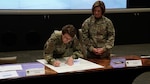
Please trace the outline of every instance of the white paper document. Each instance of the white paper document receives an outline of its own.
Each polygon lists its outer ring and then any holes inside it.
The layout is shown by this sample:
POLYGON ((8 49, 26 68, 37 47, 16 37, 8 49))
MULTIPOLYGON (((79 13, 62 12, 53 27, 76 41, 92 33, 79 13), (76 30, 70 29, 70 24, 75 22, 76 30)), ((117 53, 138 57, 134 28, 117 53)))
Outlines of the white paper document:
POLYGON ((33 68, 29 69, 26 69, 26 76, 27 76, 40 75, 45 74, 45 68, 33 68))
POLYGON ((142 61, 140 60, 126 60, 126 65, 127 67, 131 67, 142 66, 142 61))
POLYGON ((4 72, 0 72, 0 79, 4 79, 8 78, 19 77, 19 76, 16 71, 2 71, 4 72))
POLYGON ((0 65, 0 71, 7 71, 18 70, 22 70, 22 68, 21 64, 10 64, 6 65, 0 65))
POLYGON ((61 63, 60 67, 56 67, 52 65, 47 63, 45 59, 38 59, 37 61, 52 69, 56 71, 58 73, 70 72, 74 71, 78 71, 87 70, 99 68, 104 68, 104 66, 94 63, 84 59, 80 58, 75 60, 74 61, 74 65, 70 66, 66 64, 65 63, 66 59, 57 59, 62 62, 61 63))

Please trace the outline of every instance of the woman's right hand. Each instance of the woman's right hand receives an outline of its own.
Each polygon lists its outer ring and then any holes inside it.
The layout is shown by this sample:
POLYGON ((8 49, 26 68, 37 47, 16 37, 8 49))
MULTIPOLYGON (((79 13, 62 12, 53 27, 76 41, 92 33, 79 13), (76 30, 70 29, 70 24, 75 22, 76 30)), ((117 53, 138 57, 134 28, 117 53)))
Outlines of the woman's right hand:
POLYGON ((53 66, 58 67, 60 66, 60 61, 57 60, 53 62, 53 66))

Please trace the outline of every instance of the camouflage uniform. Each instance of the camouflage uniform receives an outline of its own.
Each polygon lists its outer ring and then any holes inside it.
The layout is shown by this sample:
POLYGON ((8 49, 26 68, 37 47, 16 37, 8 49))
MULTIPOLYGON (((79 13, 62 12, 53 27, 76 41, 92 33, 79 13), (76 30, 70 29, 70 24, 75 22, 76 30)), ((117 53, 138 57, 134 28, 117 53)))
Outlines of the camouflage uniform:
POLYGON ((89 58, 90 57, 94 55, 92 52, 93 48, 102 48, 106 51, 105 52, 102 56, 93 56, 96 57, 109 57, 110 55, 110 49, 114 46, 115 34, 115 30, 113 24, 111 20, 104 16, 101 17, 103 18, 98 19, 94 19, 96 18, 92 15, 84 21, 82 25, 82 31, 83 35, 82 42, 84 42, 85 46, 87 46, 87 52, 88 50, 87 57, 89 54, 89 58))
POLYGON ((81 57, 83 57, 82 52, 79 50, 81 49, 80 46, 81 46, 77 38, 78 37, 74 37, 72 41, 66 44, 65 45, 62 41, 62 32, 60 31, 54 31, 51 36, 47 41, 44 46, 44 57, 49 64, 53 64, 52 63, 55 59, 56 58, 67 57, 71 56, 75 59, 81 57))

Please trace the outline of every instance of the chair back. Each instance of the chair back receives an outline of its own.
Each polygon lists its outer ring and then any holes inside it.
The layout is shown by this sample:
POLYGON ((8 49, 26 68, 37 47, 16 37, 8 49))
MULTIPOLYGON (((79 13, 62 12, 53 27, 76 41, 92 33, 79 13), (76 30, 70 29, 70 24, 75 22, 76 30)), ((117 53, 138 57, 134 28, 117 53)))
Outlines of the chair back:
POLYGON ((7 57, 0 57, 0 64, 8 64, 17 63, 17 56, 11 56, 7 57))

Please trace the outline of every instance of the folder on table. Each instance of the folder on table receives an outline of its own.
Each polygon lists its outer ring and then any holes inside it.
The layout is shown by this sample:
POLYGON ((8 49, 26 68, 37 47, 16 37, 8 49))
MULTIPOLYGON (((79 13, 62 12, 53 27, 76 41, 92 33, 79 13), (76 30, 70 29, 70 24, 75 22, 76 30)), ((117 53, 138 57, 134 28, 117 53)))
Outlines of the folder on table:
POLYGON ((126 63, 126 59, 123 57, 111 57, 110 64, 113 68, 124 68, 126 63))

